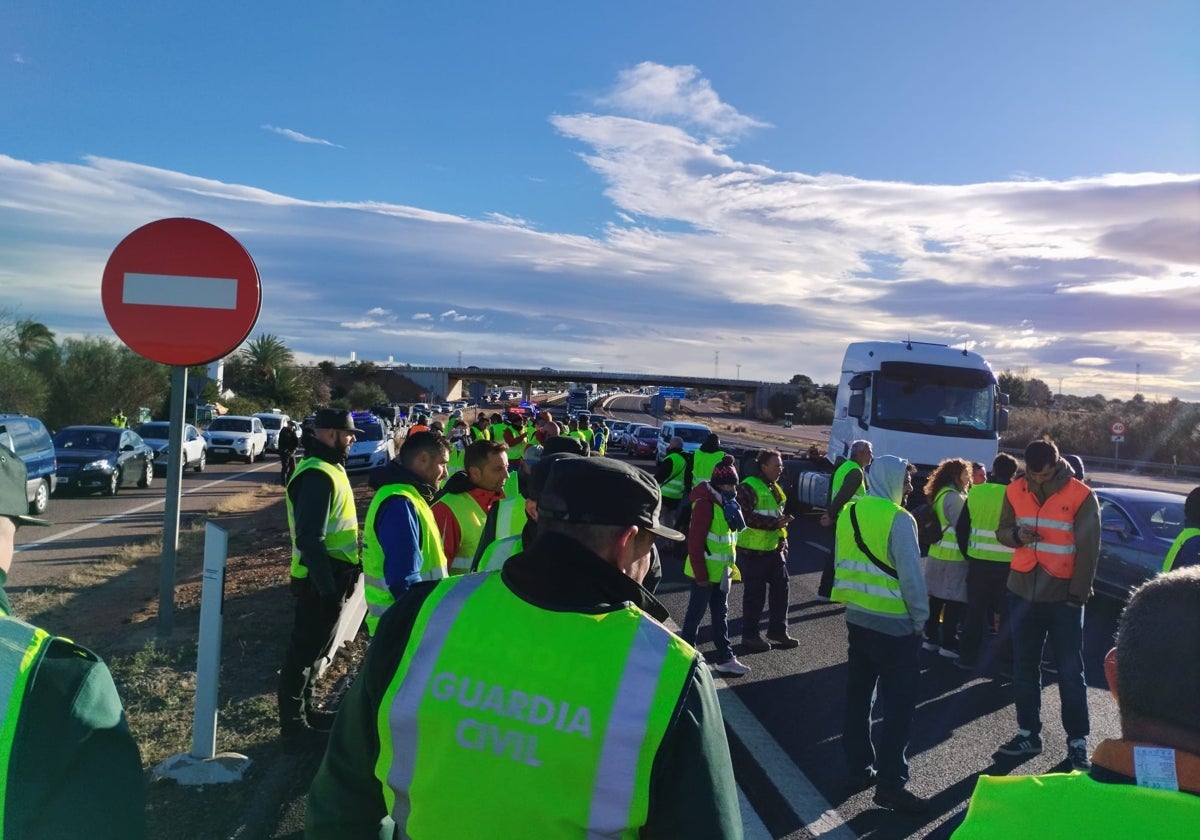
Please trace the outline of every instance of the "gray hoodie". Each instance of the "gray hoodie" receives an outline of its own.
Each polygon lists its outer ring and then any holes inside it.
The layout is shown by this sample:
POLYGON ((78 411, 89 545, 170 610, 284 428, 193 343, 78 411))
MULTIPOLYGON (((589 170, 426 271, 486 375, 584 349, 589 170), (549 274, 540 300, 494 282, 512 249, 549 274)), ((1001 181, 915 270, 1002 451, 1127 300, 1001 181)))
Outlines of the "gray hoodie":
MULTIPOLYGON (((846 605, 846 621, 890 636, 903 636, 921 633, 929 614, 928 597, 920 562, 920 556, 915 519, 905 512, 894 518, 888 541, 888 560, 896 569, 902 596, 908 611, 908 616, 890 617, 867 611, 851 604, 846 605)), ((875 458, 869 469, 868 494, 887 499, 901 506, 905 497, 904 482, 909 462, 896 456, 884 455, 875 458)))

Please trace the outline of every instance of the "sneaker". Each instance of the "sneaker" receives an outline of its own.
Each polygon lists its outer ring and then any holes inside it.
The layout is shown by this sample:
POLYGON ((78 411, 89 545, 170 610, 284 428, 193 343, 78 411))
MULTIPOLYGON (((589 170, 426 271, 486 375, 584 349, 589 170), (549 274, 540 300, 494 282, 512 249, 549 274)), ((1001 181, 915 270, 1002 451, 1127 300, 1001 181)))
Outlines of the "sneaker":
POLYGON ((922 642, 922 650, 930 652, 936 651, 940 650, 940 646, 933 642, 927 640, 922 642))
POLYGON ((952 660, 959 660, 959 653, 944 647, 938 648, 938 654, 940 657, 952 660))
POLYGON ((744 651, 751 653, 761 653, 771 651, 771 644, 760 637, 755 636, 753 637, 743 637, 741 641, 741 646, 744 651))
POLYGON ((1089 771, 1091 767, 1091 763, 1087 753, 1086 741, 1083 739, 1076 739, 1068 742, 1067 758, 1072 770, 1076 770, 1085 772, 1089 771))
POLYGON ((929 801, 916 795, 904 788, 893 791, 877 788, 873 797, 874 803, 883 808, 901 813, 918 814, 924 813, 929 808, 929 801))
POLYGON ((1039 755, 1042 751, 1042 742, 1039 735, 1017 733, 1011 740, 1003 744, 995 750, 995 755, 1019 756, 1024 755, 1039 755))
POLYGON ((732 658, 727 661, 715 664, 713 668, 717 673, 735 676, 743 676, 749 672, 750 668, 739 661, 735 658, 732 658))
POLYGON ((767 639, 773 644, 783 649, 790 649, 798 647, 799 641, 785 631, 783 634, 767 634, 767 639))

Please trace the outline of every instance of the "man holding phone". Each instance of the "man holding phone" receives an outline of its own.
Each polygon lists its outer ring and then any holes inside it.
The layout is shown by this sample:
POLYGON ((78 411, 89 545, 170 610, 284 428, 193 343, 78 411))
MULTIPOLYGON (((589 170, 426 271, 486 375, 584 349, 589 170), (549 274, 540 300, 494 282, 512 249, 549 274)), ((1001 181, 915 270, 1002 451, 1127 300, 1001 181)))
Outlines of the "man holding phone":
POLYGON ((1084 606, 1091 595, 1100 546, 1100 507, 1094 492, 1077 479, 1052 442, 1037 439, 1025 448, 1025 474, 1007 486, 996 535, 997 541, 1014 548, 1007 588, 1014 650, 1014 686, 1019 733, 997 749, 997 755, 1029 756, 1041 753, 1041 652, 1048 638, 1057 666, 1063 725, 1067 736, 1067 760, 1071 769, 1086 771, 1090 766, 1086 740, 1090 729, 1082 653, 1084 606))

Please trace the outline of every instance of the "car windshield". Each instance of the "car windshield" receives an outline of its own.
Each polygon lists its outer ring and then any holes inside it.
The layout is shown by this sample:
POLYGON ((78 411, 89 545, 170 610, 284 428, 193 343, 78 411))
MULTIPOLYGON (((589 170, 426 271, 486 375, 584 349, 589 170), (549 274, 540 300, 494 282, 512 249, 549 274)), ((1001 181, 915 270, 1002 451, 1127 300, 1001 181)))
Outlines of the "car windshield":
POLYGON ((382 424, 374 423, 372 424, 364 424, 358 425, 358 430, 355 434, 356 440, 362 441, 366 440, 371 441, 378 441, 384 439, 382 424))
POLYGON ((209 432, 252 432, 252 421, 248 419, 230 418, 218 418, 213 420, 209 428, 209 432))
POLYGON ((635 436, 641 438, 650 438, 657 437, 659 431, 656 427, 639 427, 635 432, 635 436))
POLYGON ((703 443, 710 433, 708 429, 704 428, 698 428, 676 427, 675 432, 675 436, 679 437, 685 443, 703 443))
POLYGON ((280 430, 282 423, 282 415, 260 415, 259 418, 265 428, 273 430, 280 430))
POLYGON ((144 424, 136 427, 136 431, 143 439, 167 439, 169 436, 169 426, 166 424, 144 424))
POLYGON ((52 440, 56 448, 67 449, 89 449, 114 450, 118 449, 121 434, 119 430, 74 429, 68 428, 58 432, 52 440))

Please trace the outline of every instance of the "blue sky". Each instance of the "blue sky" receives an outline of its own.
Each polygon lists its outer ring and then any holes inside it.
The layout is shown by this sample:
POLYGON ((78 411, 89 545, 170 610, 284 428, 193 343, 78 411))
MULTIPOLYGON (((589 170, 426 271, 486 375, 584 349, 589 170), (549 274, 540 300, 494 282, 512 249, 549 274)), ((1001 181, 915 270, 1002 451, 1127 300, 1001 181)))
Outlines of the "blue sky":
POLYGON ((259 263, 264 305, 255 331, 278 334, 305 359, 463 362, 711 374, 718 350, 722 375, 781 381, 798 372, 831 382, 847 340, 908 337, 971 346, 1002 370, 1024 371, 1072 393, 1129 397, 1138 376, 1145 395, 1200 400, 1200 294, 1200 4, 1189 2, 926 3, 698 2, 355 4, 211 3, 198 6, 10 0, 0 7, 0 308, 45 322, 61 335, 111 334, 98 301, 107 256, 126 233, 156 218, 193 215, 223 227, 239 238, 259 263))

